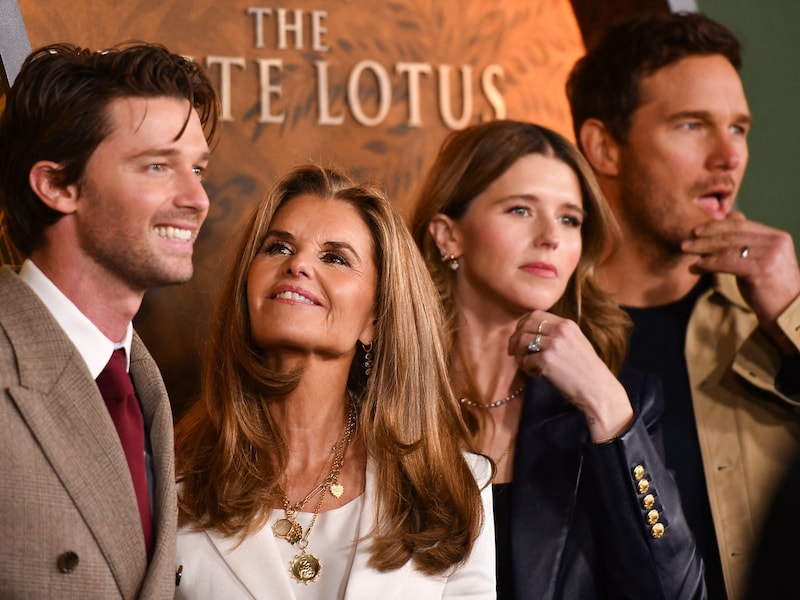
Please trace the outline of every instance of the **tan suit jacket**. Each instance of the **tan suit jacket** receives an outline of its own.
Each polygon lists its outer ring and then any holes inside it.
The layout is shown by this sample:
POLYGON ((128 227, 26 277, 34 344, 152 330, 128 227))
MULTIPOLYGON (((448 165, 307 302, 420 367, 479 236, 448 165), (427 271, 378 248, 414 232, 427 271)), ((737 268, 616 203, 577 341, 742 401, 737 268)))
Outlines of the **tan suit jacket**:
POLYGON ((152 449, 155 484, 154 520, 156 529, 154 557, 148 566, 135 494, 123 450, 100 393, 80 354, 36 295, 8 266, 0 270, 0 505, 0 598, 173 598, 175 581, 175 538, 177 518, 171 410, 160 372, 138 336, 134 334, 131 355, 131 374, 141 403, 152 449), (77 563, 66 559, 70 552, 77 556, 77 563))
MULTIPOLYGON (((740 295, 735 278, 730 275, 715 276, 714 287, 698 299, 689 322, 686 340, 686 359, 709 498, 729 600, 743 599, 745 579, 751 565, 756 540, 776 488, 787 468, 800 450, 800 410, 796 403, 776 389, 775 378, 781 364, 781 357, 775 345, 758 326, 756 317, 740 295)), ((796 348, 800 351, 800 299, 796 299, 780 316, 779 325, 796 348)))

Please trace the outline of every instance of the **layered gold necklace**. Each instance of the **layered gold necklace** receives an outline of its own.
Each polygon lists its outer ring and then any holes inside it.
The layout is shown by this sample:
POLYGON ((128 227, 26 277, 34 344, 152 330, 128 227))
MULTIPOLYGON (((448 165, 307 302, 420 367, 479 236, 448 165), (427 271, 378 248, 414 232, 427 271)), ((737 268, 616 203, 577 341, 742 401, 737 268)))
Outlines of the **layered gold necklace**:
POLYGON ((290 562, 290 574, 297 582, 307 584, 316 581, 321 574, 322 566, 318 558, 313 554, 307 552, 308 540, 328 491, 337 499, 343 495, 344 487, 338 480, 344 461, 344 457, 356 426, 356 409, 351 401, 348 412, 347 423, 340 439, 332 449, 333 458, 330 470, 324 480, 312 489, 304 498, 293 504, 281 487, 277 488, 283 497, 283 506, 285 517, 277 519, 272 526, 273 533, 277 537, 285 540, 292 545, 296 544, 300 551, 290 562), (304 531, 296 517, 303 507, 317 495, 319 497, 309 525, 304 531))

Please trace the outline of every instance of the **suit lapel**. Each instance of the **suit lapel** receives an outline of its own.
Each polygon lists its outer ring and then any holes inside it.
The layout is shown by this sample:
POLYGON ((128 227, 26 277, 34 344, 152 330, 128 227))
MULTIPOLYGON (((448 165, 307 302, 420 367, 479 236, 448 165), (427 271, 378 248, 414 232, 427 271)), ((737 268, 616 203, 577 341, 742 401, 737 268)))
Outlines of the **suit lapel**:
POLYGON ((8 336, 17 355, 20 369, 20 385, 9 387, 9 394, 95 538, 109 565, 124 597, 135 597, 146 567, 146 556, 138 511, 126 460, 113 424, 97 387, 80 355, 36 295, 10 269, 4 268, 0 277, 14 280, 0 295, 0 324, 8 336))
POLYGON ((155 494, 153 510, 156 537, 153 557, 150 563, 148 576, 142 590, 142 596, 157 595, 156 591, 164 580, 169 581, 170 577, 165 571, 175 571, 176 556, 177 500, 175 482, 172 414, 166 390, 158 368, 138 335, 134 333, 131 351, 131 374, 136 392, 142 406, 146 431, 150 440, 155 481, 155 494))
POLYGON ((527 590, 531 597, 548 598, 557 585, 560 559, 563 553, 576 499, 581 467, 580 438, 585 427, 582 415, 565 401, 546 379, 529 380, 519 431, 514 466, 511 506, 513 528, 511 532, 512 556, 525 558, 514 562, 515 589, 527 590))
POLYGON ((248 536, 241 542, 238 536, 226 537, 212 530, 206 530, 205 534, 231 571, 255 600, 272 600, 276 598, 295 598, 294 592, 291 586, 297 584, 290 580, 288 565, 283 561, 277 547, 277 539, 272 533, 270 526, 266 525, 258 532, 248 536))

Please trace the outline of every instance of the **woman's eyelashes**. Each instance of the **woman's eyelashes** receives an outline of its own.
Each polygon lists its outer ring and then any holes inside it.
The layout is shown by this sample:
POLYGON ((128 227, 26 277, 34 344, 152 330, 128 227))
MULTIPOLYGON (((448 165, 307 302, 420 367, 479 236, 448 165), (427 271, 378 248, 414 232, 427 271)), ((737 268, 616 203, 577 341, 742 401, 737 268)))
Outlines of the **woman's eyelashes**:
MULTIPOLYGON (((573 227, 577 228, 581 227, 583 220, 582 216, 571 214, 566 214, 555 217, 555 218, 558 223, 569 227, 573 227)), ((507 211, 507 213, 521 217, 531 217, 536 215, 531 207, 523 205, 516 205, 511 207, 507 211)))
POLYGON ((529 207, 520 205, 516 205, 509 208, 508 212, 511 214, 523 217, 527 217, 532 215, 532 211, 529 207))
MULTIPOLYGON (((279 255, 291 255, 295 253, 294 247, 286 242, 278 240, 266 240, 262 247, 262 252, 270 256, 279 255)), ((327 264, 342 265, 340 266, 351 267, 351 262, 342 252, 335 250, 325 249, 320 252, 320 261, 327 264)))
POLYGON ((274 240, 266 240, 262 247, 262 252, 268 255, 279 255, 277 254, 289 255, 293 252, 292 248, 285 242, 274 240))
POLYGON ((324 251, 322 254, 322 261, 331 264, 335 264, 348 267, 352 264, 340 253, 333 251, 324 251))
POLYGON ((583 220, 582 218, 574 215, 564 215, 558 218, 559 222, 570 227, 574 227, 577 228, 581 227, 583 220))

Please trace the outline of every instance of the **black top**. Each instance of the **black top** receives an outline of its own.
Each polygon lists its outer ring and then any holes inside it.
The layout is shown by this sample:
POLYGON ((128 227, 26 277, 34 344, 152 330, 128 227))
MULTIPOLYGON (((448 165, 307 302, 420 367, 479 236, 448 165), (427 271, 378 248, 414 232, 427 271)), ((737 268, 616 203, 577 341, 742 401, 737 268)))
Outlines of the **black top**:
POLYGON ((680 490, 685 516, 696 537, 697 546, 704 560, 708 598, 712 600, 725 599, 726 595, 719 554, 704 474, 685 356, 685 341, 688 322, 697 300, 712 284, 711 276, 704 276, 688 295, 676 302, 663 306, 643 308, 624 307, 633 320, 634 325, 625 366, 656 374, 661 378, 664 390, 665 408, 662 420, 666 467, 673 472, 680 490))
POLYGON ((495 533, 497 588, 497 600, 513 600, 515 596, 514 592, 511 553, 510 493, 511 483, 492 484, 495 533))

